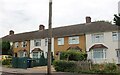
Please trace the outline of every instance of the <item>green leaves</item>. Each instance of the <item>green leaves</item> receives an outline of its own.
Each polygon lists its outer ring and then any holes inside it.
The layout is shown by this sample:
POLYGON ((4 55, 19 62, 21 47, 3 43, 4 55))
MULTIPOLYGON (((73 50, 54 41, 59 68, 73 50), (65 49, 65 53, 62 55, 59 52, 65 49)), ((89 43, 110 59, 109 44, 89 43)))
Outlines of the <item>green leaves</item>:
POLYGON ((87 58, 87 54, 74 50, 68 50, 70 51, 65 51, 61 52, 60 57, 61 60, 69 60, 80 61, 88 59, 87 58))
POLYGON ((2 41, 2 53, 3 55, 7 55, 10 49, 10 42, 8 41, 2 41))
POLYGON ((120 26, 120 14, 118 15, 115 14, 114 16, 114 20, 113 18, 115 24, 119 26, 120 26))

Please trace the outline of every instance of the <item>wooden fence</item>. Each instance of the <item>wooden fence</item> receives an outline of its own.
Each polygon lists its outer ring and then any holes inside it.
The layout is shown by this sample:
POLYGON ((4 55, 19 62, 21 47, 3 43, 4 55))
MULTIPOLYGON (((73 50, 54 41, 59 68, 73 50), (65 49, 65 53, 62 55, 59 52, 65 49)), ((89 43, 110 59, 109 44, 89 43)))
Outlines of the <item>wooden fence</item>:
POLYGON ((92 62, 90 61, 77 61, 76 64, 77 64, 77 68, 81 69, 82 70, 90 70, 91 68, 92 62))

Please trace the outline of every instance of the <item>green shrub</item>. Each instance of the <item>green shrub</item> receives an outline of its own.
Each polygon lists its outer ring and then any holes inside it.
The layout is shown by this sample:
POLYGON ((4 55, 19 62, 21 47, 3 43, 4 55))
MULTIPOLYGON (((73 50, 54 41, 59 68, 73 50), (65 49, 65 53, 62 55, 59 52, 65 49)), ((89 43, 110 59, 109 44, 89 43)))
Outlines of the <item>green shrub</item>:
POLYGON ((60 57, 61 60, 66 60, 73 61, 71 60, 76 61, 80 61, 88 59, 87 58, 87 54, 79 52, 80 51, 68 50, 70 51, 65 51, 61 52, 60 57))
POLYGON ((2 60, 0 60, 0 65, 2 65, 2 60))
POLYGON ((106 63, 102 64, 93 64, 92 66, 92 70, 90 71, 93 71, 95 73, 116 73, 118 70, 118 68, 116 64, 112 63, 106 63))
POLYGON ((54 61, 53 64, 56 71, 67 72, 75 72, 79 73, 92 74, 102 74, 115 75, 119 75, 120 73, 118 70, 118 66, 116 64, 112 63, 97 64, 93 64, 91 65, 91 69, 84 69, 84 67, 81 67, 81 65, 77 63, 75 62, 77 61, 71 61, 61 60, 57 60, 59 61, 54 61))
POLYGON ((114 63, 109 63, 105 64, 105 70, 108 72, 116 72, 118 69, 117 65, 114 63))
POLYGON ((56 71, 67 72, 74 72, 76 69, 76 65, 74 61, 70 61, 61 60, 57 61, 54 61, 53 64, 56 71))
POLYGON ((2 65, 11 65, 11 63, 12 59, 6 59, 2 61, 2 65))

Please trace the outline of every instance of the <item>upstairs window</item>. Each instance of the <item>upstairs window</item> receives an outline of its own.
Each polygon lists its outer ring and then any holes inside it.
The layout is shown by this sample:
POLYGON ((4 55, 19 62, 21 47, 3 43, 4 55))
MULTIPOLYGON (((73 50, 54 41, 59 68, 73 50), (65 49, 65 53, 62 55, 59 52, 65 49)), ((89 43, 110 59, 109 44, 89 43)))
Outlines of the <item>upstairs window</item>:
POLYGON ((41 40, 40 39, 36 39, 35 41, 34 39, 34 46, 41 46, 41 40))
POLYGON ((17 42, 15 42, 15 48, 18 48, 19 47, 19 43, 17 42))
POLYGON ((58 45, 64 45, 64 38, 58 38, 58 45))
POLYGON ((103 42, 104 39, 104 35, 102 34, 92 34, 92 42, 95 43, 99 43, 103 42))
POLYGON ((25 41, 21 43, 22 45, 22 47, 26 47, 27 45, 27 41, 25 41))
POLYGON ((72 36, 74 37, 69 37, 69 44, 79 44, 79 36, 72 36))
POLYGON ((113 41, 117 41, 120 40, 120 33, 116 32, 112 32, 112 35, 113 41))

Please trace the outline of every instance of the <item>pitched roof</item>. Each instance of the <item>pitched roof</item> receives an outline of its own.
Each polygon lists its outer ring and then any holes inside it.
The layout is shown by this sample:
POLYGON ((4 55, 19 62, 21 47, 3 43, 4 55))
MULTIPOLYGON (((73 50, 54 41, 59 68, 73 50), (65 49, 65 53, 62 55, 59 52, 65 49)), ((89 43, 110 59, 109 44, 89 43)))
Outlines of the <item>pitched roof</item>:
MULTIPOLYGON (((105 32, 118 30, 118 26, 110 24, 111 23, 105 22, 93 22, 89 23, 79 24, 67 26, 55 28, 53 28, 52 33, 53 37, 61 37, 66 36, 79 35, 83 35, 87 33, 92 33, 101 32, 105 32)), ((21 41, 34 39, 43 38, 47 38, 48 36, 48 29, 46 29, 42 31, 38 30, 35 31, 22 33, 13 35, 8 35, 2 38, 3 40, 14 41, 12 42, 17 41, 21 41)))
POLYGON ((73 50, 82 51, 82 50, 79 46, 75 46, 73 45, 67 48, 69 49, 66 50, 73 50))
POLYGON ((89 50, 89 51, 93 49, 101 48, 105 48, 108 49, 108 47, 107 47, 102 44, 96 44, 92 46, 89 50))
POLYGON ((39 48, 35 48, 31 51, 34 52, 38 52, 39 51, 44 52, 39 48))

